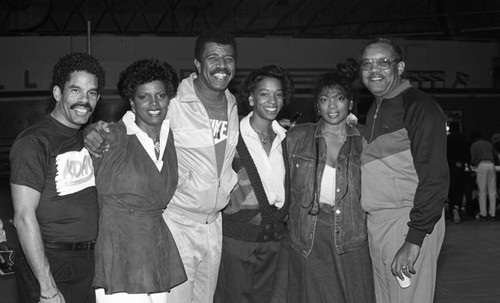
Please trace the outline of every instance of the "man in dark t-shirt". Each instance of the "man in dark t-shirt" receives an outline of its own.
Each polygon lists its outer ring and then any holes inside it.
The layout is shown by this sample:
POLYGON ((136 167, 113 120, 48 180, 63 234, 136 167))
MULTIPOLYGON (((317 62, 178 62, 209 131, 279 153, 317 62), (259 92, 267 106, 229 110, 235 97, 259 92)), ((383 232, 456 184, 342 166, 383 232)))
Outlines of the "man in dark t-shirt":
POLYGON ((100 97, 99 90, 104 86, 104 72, 98 61, 92 56, 81 53, 71 53, 59 59, 53 70, 52 79, 52 93, 55 105, 52 111, 38 123, 22 132, 15 141, 10 151, 11 171, 11 189, 14 208, 14 222, 22 250, 18 255, 15 264, 17 285, 22 302, 95 302, 95 296, 91 285, 94 273, 94 242, 97 236, 98 206, 92 162, 88 152, 84 147, 80 127, 88 121, 100 97))

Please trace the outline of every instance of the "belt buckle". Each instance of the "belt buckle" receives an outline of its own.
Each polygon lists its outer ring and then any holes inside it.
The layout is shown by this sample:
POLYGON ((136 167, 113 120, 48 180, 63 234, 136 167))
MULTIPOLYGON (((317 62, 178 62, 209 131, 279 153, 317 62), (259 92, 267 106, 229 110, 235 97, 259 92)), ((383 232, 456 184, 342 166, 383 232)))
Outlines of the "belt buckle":
POLYGON ((75 250, 88 250, 86 251, 92 250, 94 242, 95 241, 87 241, 89 242, 77 243, 75 245, 75 250))
POLYGON ((75 243, 74 250, 85 250, 86 248, 85 249, 86 244, 84 243, 75 243))

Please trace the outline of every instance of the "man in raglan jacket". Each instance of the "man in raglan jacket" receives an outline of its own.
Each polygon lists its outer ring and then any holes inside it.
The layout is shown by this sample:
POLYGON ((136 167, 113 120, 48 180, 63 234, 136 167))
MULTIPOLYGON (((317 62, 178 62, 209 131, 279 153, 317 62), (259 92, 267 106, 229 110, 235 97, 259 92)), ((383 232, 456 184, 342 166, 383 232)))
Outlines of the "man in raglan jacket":
POLYGON ((446 149, 445 115, 438 105, 431 97, 419 90, 411 87, 409 81, 401 79, 405 66, 400 48, 389 40, 380 38, 369 42, 362 50, 360 64, 362 81, 376 99, 368 113, 364 133, 365 145, 361 156, 362 172, 362 206, 368 214, 369 245, 373 263, 377 302, 433 302, 436 278, 437 259, 443 242, 445 229, 443 207, 448 195, 449 177, 446 149), (407 288, 399 287, 396 277, 404 280, 404 276, 411 278, 411 285, 407 288))

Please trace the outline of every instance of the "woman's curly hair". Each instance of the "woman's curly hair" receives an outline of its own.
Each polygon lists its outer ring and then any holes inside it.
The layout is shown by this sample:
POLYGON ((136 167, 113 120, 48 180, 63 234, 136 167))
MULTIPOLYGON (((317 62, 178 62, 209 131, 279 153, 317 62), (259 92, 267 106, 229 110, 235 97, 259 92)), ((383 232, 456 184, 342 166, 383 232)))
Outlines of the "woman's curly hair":
POLYGON ((316 102, 318 100, 319 96, 325 88, 336 88, 343 92, 349 100, 354 100, 356 97, 356 89, 354 83, 359 77, 359 65, 356 60, 352 58, 347 58, 346 62, 337 64, 336 68, 333 69, 333 71, 323 74, 316 80, 314 93, 316 102))
POLYGON ((294 86, 293 81, 288 72, 284 69, 278 66, 274 65, 268 65, 260 68, 251 72, 240 86, 238 91, 237 96, 239 107, 242 111, 246 112, 250 112, 252 108, 249 103, 248 99, 255 89, 258 83, 262 80, 266 78, 274 78, 280 81, 282 88, 284 105, 288 105, 288 103, 292 95, 294 90, 294 86))
POLYGON ((85 53, 80 53, 76 52, 67 54, 60 58, 53 68, 52 75, 52 88, 57 85, 62 91, 66 82, 69 81, 71 73, 78 71, 82 71, 87 72, 96 76, 98 80, 98 89, 100 90, 104 87, 105 79, 105 74, 103 69, 97 59, 90 55, 85 53))
POLYGON ((179 78, 177 73, 173 67, 167 63, 154 59, 142 59, 136 61, 130 65, 123 71, 121 72, 117 86, 119 94, 123 99, 127 100, 132 99, 138 86, 158 80, 164 84, 168 98, 171 99, 175 97, 179 83, 179 78))

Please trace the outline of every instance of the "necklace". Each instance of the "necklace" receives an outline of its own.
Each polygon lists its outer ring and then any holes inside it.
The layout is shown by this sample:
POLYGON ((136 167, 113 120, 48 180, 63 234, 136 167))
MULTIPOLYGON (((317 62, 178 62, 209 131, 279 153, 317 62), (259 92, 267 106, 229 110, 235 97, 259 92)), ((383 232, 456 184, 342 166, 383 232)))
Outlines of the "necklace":
POLYGON ((266 136, 256 131, 257 134, 261 143, 264 145, 266 145, 268 142, 272 142, 273 136, 271 135, 266 136))
POLYGON ((274 137, 274 133, 271 129, 270 132, 267 136, 255 130, 251 124, 249 125, 252 126, 253 130, 257 133, 257 136, 259 136, 260 143, 264 144, 265 146, 268 142, 272 142, 274 137))
POLYGON ((267 128, 267 135, 265 135, 257 130, 254 126, 252 122, 253 115, 250 119, 250 125, 255 132, 258 136, 260 141, 263 145, 265 145, 269 142, 272 142, 274 138, 276 135, 273 130, 270 124, 267 128))
POLYGON ((161 144, 160 146, 159 135, 154 141, 154 147, 157 160, 158 159, 160 154, 160 148, 161 144))

